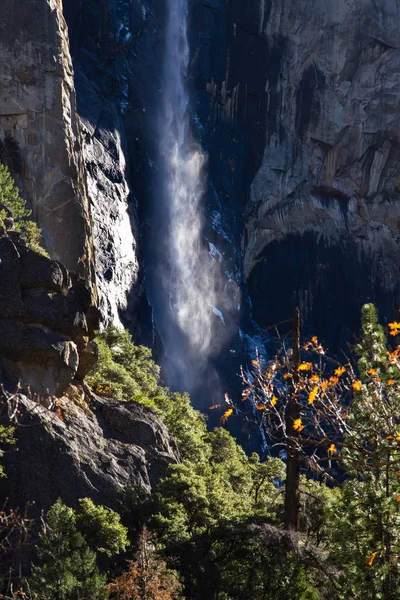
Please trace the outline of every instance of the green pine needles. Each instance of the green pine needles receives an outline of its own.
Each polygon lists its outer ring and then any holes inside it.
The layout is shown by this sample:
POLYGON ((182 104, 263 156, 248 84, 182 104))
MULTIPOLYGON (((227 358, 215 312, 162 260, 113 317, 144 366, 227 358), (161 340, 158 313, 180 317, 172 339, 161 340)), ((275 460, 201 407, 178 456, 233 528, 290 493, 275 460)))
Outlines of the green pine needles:
POLYGON ((127 536, 127 529, 121 524, 119 515, 112 510, 96 505, 89 499, 80 499, 80 511, 75 511, 59 501, 53 505, 47 514, 45 530, 40 535, 39 543, 36 547, 39 566, 34 566, 31 587, 39 598, 50 598, 54 600, 104 600, 109 596, 106 592, 106 576, 100 573, 97 563, 97 553, 103 553, 110 557, 126 550, 129 543, 127 536))
POLYGON ((0 205, 0 223, 1 226, 8 231, 16 231, 22 234, 28 247, 32 250, 47 257, 48 255, 41 245, 41 231, 37 224, 30 219, 32 211, 26 207, 26 201, 20 197, 18 188, 17 188, 8 168, 6 165, 0 164, 0 205), (9 210, 12 214, 12 218, 10 216, 9 210))

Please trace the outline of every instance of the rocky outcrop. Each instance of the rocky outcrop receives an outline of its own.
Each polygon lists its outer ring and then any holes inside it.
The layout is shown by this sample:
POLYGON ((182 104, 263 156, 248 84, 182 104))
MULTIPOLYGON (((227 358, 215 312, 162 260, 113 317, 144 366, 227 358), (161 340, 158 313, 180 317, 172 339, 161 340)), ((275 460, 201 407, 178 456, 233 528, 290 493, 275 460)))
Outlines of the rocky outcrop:
POLYGON ((61 396, 74 378, 82 379, 95 363, 98 350, 92 341, 99 318, 98 310, 91 304, 91 291, 83 279, 67 270, 62 264, 32 251, 23 242, 19 234, 0 232, 0 377, 8 386, 15 387, 18 383, 24 388, 30 388, 31 392, 42 395, 61 396))
POLYGON ((59 498, 72 507, 77 507, 79 498, 89 497, 95 502, 120 511, 124 495, 131 486, 138 486, 148 493, 166 473, 168 465, 179 461, 178 452, 165 427, 150 409, 135 403, 105 401, 89 392, 85 392, 81 386, 72 386, 65 397, 58 400, 56 409, 49 410, 22 395, 16 400, 18 408, 17 444, 15 450, 7 453, 2 462, 8 475, 1 490, 1 499, 8 498, 11 506, 23 507, 28 502, 35 502, 33 512, 46 511, 59 498))
POLYGON ((0 5, 0 133, 3 158, 5 154, 25 198, 33 210, 33 214, 42 229, 45 245, 52 257, 86 278, 89 282, 93 282, 93 255, 90 212, 86 190, 85 173, 81 149, 81 137, 75 102, 74 76, 69 51, 68 33, 63 14, 62 0, 3 0, 0 5))

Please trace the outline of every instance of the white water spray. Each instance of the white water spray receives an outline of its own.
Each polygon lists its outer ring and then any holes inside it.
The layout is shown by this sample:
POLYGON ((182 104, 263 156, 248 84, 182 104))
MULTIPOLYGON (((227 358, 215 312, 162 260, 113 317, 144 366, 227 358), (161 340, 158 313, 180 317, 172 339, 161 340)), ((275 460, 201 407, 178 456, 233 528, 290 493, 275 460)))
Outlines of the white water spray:
POLYGON ((160 141, 166 176, 167 196, 169 207, 169 228, 167 246, 170 267, 169 304, 179 326, 190 342, 194 350, 203 355, 208 353, 212 344, 213 307, 217 304, 216 268, 213 269, 202 240, 203 223, 202 200, 204 192, 203 175, 206 159, 200 148, 193 140, 190 127, 189 96, 186 84, 186 78, 189 61, 189 50, 187 36, 187 26, 188 12, 187 0, 168 0, 168 20, 166 34, 166 44, 163 103, 163 118, 162 133, 160 141))
POLYGON ((203 206, 204 202, 206 156, 198 143, 194 139, 191 128, 190 99, 187 84, 187 76, 189 65, 189 49, 187 33, 188 21, 188 0, 167 0, 167 18, 162 95, 159 126, 159 190, 160 202, 156 219, 162 232, 163 254, 159 260, 159 290, 163 289, 162 298, 158 297, 158 317, 155 310, 157 324, 163 342, 170 379, 168 383, 191 391, 207 373, 207 379, 211 377, 207 364, 209 358, 216 355, 227 338, 230 327, 225 317, 235 302, 235 311, 238 300, 236 291, 227 290, 227 280, 223 275, 223 258, 214 245, 205 243, 203 206))

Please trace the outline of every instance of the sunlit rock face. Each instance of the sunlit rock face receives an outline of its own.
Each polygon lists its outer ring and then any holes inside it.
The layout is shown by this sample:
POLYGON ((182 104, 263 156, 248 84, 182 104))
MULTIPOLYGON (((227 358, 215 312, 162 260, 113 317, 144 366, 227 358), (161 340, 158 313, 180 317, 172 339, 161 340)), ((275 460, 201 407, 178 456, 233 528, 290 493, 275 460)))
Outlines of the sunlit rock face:
MULTIPOLYGON (((95 252, 95 266, 100 307, 104 323, 112 321, 118 325, 123 314, 135 329, 137 324, 138 299, 141 285, 139 281, 137 204, 132 192, 132 162, 136 161, 139 142, 137 129, 131 121, 146 115, 143 105, 133 90, 137 86, 144 90, 140 77, 132 68, 142 38, 145 14, 140 2, 117 1, 64 0, 64 13, 69 29, 70 47, 74 65, 78 110, 82 126, 83 151, 87 174, 88 194, 91 204, 95 252)), ((151 35, 145 38, 148 45, 153 43, 151 35)))
POLYGON ((62 0, 2 0, 0 7, 0 145, 1 159, 9 165, 20 188, 43 232, 44 242, 53 259, 61 261, 70 269, 78 272, 93 284, 93 255, 90 212, 86 192, 84 165, 81 150, 81 139, 76 109, 74 78, 69 49, 68 32, 63 13, 62 0))
POLYGON ((230 209, 241 233, 243 270, 253 305, 252 317, 262 326, 287 319, 296 305, 300 304, 305 322, 333 345, 341 344, 358 326, 360 305, 367 300, 376 301, 385 317, 393 316, 399 300, 399 125, 398 99, 400 90, 398 25, 400 14, 400 3, 389 0, 365 2, 339 0, 290 2, 249 0, 245 5, 237 0, 225 2, 199 0, 193 7, 193 55, 201 118, 206 128, 205 138, 210 148, 210 173, 226 213, 230 209))

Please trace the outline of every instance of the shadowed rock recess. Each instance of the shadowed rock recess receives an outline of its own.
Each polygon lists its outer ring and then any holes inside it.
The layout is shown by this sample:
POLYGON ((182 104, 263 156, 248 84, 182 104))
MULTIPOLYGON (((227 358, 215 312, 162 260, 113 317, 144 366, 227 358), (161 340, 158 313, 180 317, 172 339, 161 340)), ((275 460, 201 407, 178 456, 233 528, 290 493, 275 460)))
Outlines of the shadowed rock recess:
POLYGON ((253 307, 251 316, 263 327, 288 318, 297 304, 301 306, 303 316, 312 329, 336 346, 358 328, 360 305, 367 300, 376 301, 385 317, 391 317, 399 302, 399 152, 400 134, 398 113, 400 40, 398 27, 400 4, 389 0, 365 2, 339 0, 290 2, 250 0, 244 4, 237 0, 195 3, 193 10, 195 77, 200 100, 200 116, 207 129, 205 136, 210 148, 210 172, 225 212, 229 206, 241 232, 242 267, 253 307))

